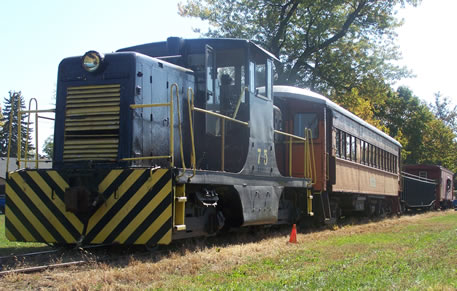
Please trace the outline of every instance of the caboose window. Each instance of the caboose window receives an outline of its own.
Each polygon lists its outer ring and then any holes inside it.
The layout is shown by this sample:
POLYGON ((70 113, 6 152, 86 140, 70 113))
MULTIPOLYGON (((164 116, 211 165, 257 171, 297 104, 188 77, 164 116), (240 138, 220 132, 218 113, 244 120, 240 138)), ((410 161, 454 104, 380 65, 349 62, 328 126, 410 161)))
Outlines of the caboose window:
POLYGON ((305 128, 310 129, 311 129, 312 133, 312 138, 317 138, 319 134, 318 129, 318 118, 317 113, 297 113, 294 117, 294 135, 305 137, 304 132, 305 134, 305 128))

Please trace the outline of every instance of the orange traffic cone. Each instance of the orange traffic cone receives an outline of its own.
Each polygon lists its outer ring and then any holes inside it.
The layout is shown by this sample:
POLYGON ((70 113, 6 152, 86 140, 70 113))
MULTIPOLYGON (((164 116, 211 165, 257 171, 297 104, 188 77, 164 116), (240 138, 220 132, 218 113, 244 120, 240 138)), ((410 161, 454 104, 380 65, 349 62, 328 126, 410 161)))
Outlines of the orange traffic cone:
POLYGON ((292 229, 290 236, 289 244, 290 243, 297 243, 297 239, 296 237, 297 233, 296 228, 296 224, 293 224, 292 229))

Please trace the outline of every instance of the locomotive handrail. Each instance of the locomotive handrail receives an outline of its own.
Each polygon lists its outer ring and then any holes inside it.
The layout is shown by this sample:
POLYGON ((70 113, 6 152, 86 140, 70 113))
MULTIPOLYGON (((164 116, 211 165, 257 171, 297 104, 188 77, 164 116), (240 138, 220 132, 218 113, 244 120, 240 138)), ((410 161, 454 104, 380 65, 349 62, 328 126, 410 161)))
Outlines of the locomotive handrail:
POLYGON ((178 85, 174 82, 170 87, 170 103, 140 104, 131 104, 130 107, 132 109, 144 108, 157 107, 170 107, 170 136, 169 134, 170 142, 170 154, 167 156, 149 156, 145 157, 125 158, 121 159, 121 161, 149 160, 156 159, 170 159, 170 167, 173 168, 174 166, 174 113, 173 98, 174 100, 173 90, 175 89, 177 101, 178 121, 178 127, 180 138, 180 152, 182 164, 184 171, 186 167, 185 165, 183 147, 182 137, 181 118, 180 112, 179 91, 178 85))
MULTIPOLYGON (((172 102, 173 98, 172 98, 170 98, 170 102, 168 103, 143 104, 130 104, 129 108, 134 109, 144 108, 161 107, 170 107, 170 121, 171 119, 170 125, 171 123, 170 132, 170 144, 172 144, 173 130, 173 117, 172 110, 173 112, 172 102)), ((170 155, 162 156, 150 156, 144 157, 126 158, 122 158, 121 161, 132 161, 143 160, 164 159, 170 159, 171 166, 173 166, 173 160, 172 151, 171 153, 170 151, 170 155)), ((174 83, 171 88, 171 97, 172 97, 172 90, 174 83)), ((170 150, 171 152, 172 147, 170 145, 170 150)))
POLYGON ((303 163, 304 171, 304 178, 311 178, 313 184, 315 182, 316 174, 316 170, 314 152, 314 147, 312 141, 312 129, 305 128, 304 137, 302 137, 292 134, 277 130, 274 130, 274 133, 289 137, 288 141, 285 142, 289 144, 289 176, 292 176, 292 166, 293 160, 292 145, 294 142, 293 138, 302 142, 303 142, 304 148, 304 165, 303 163))
MULTIPOLYGON (((36 98, 31 98, 29 101, 29 112, 31 109, 32 101, 36 102, 35 103, 35 109, 38 110, 38 104, 36 98)), ((26 137, 30 136, 29 135, 30 125, 30 115, 32 114, 28 114, 26 137)), ((27 167, 28 146, 28 142, 26 142, 25 149, 25 167, 27 167)), ((38 149, 36 149, 35 152, 35 168, 38 168, 38 149)), ((38 128, 36 125, 35 134, 35 144, 38 145, 38 128)), ((38 113, 35 113, 35 123, 37 126, 38 122, 38 113)), ((20 120, 18 117, 18 121, 20 120)))
POLYGON ((187 91, 188 110, 189 118, 189 123, 191 139, 191 166, 193 170, 193 174, 189 177, 187 178, 189 179, 193 178, 196 174, 196 160, 195 147, 194 138, 193 123, 193 119, 192 112, 194 108, 194 92, 193 90, 190 86, 187 91))
MULTIPOLYGON (((18 169, 20 168, 20 164, 22 160, 27 168, 27 162, 31 160, 28 159, 28 141, 26 142, 25 149, 25 155, 24 159, 21 159, 21 148, 22 144, 21 135, 21 115, 29 113, 28 118, 26 136, 28 137, 30 130, 30 113, 35 113, 35 143, 36 147, 35 152, 35 168, 38 169, 40 160, 42 162, 50 162, 50 159, 39 159, 38 152, 38 119, 41 118, 51 120, 55 120, 49 117, 41 116, 37 113, 55 113, 55 109, 42 110, 38 110, 38 103, 35 97, 29 100, 29 110, 20 110, 21 106, 21 99, 19 94, 15 95, 13 93, 12 99, 17 96, 18 119, 17 148, 17 157, 16 161, 18 169), (32 101, 35 101, 35 110, 31 110, 31 105, 32 101)), ((8 146, 7 155, 6 171, 8 174, 9 168, 9 163, 11 151, 12 125, 13 116, 14 110, 14 100, 11 100, 11 106, 9 130, 8 146)))
MULTIPOLYGON (((200 108, 194 106, 194 96, 192 91, 191 99, 191 103, 189 106, 193 112, 194 111, 201 112, 207 114, 220 118, 221 118, 221 171, 225 171, 225 120, 227 120, 244 125, 244 126, 249 127, 249 123, 239 120, 235 118, 237 114, 241 100, 245 90, 244 89, 241 95, 240 95, 236 109, 234 113, 234 118, 216 112, 200 108)), ((195 149, 193 144, 193 152, 195 156, 195 149)), ((190 178, 194 176, 196 171, 195 165, 194 174, 190 178)), ((193 133, 192 135, 192 143, 193 141, 193 133)), ((189 95, 188 98, 189 101, 189 95)))
MULTIPOLYGON (((177 178, 178 178, 183 175, 184 175, 186 168, 184 157, 183 146, 183 139, 181 121, 180 105, 178 84, 174 83, 173 85, 172 83, 171 89, 170 98, 173 99, 173 87, 175 87, 176 91, 177 103, 178 123, 178 130, 180 138, 180 153, 183 172, 182 174, 177 176, 177 178)), ((174 147, 173 149, 173 156, 174 154, 174 147)))
POLYGON ((249 127, 249 123, 247 122, 246 122, 221 114, 211 111, 197 107, 193 107, 193 110, 196 111, 205 113, 221 118, 235 122, 246 126, 249 127))
POLYGON ((241 92, 239 97, 237 103, 233 116, 233 118, 236 118, 239 108, 241 104, 242 97, 244 96, 246 91, 249 91, 249 88, 245 86, 242 90, 242 92, 241 92))
MULTIPOLYGON (((21 118, 21 114, 28 114, 27 129, 26 134, 27 138, 30 130, 30 114, 33 113, 35 114, 35 143, 36 147, 35 152, 35 168, 38 169, 39 167, 39 162, 49 162, 52 160, 46 159, 39 159, 38 152, 38 122, 39 118, 50 120, 55 120, 54 118, 50 118, 45 116, 41 116, 37 113, 55 113, 55 109, 42 110, 38 110, 38 103, 35 97, 29 100, 29 110, 24 110, 18 111, 18 122, 21 118), (31 110, 31 105, 33 99, 35 102, 35 110, 31 110)), ((20 159, 20 152, 17 157, 18 169, 20 166, 20 162, 23 161, 25 165, 23 166, 27 167, 27 162, 32 160, 28 160, 28 142, 26 142, 25 149, 25 153, 24 159, 20 159)), ((22 140, 20 138, 20 128, 21 126, 19 121, 18 123, 18 149, 20 148, 22 140)))
POLYGON ((291 137, 304 142, 305 140, 306 142, 306 138, 301 137, 299 136, 284 132, 278 130, 274 130, 274 133, 280 134, 288 137, 291 137))

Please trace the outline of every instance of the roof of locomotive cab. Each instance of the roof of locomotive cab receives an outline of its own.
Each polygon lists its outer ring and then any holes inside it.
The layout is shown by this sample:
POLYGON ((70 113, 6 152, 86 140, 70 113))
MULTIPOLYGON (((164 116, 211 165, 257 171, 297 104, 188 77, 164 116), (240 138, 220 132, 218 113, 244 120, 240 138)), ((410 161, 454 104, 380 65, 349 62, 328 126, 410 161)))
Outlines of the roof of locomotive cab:
POLYGON ((323 104, 327 107, 342 114, 367 128, 382 136, 390 141, 396 145, 402 147, 398 141, 362 119, 357 116, 349 111, 338 105, 326 97, 310 90, 291 86, 273 86, 273 93, 275 97, 284 97, 296 99, 306 101, 323 104))
MULTIPOLYGON (((204 38, 192 39, 174 38, 170 38, 180 41, 185 45, 187 50, 194 51, 204 51, 206 45, 209 45, 216 50, 221 49, 229 49, 238 48, 249 45, 257 51, 279 62, 279 59, 271 53, 260 46, 249 40, 244 39, 228 38, 204 38)), ((138 45, 125 48, 118 49, 117 52, 133 51, 141 53, 152 57, 167 56, 169 52, 167 46, 168 40, 166 41, 156 42, 138 45)))

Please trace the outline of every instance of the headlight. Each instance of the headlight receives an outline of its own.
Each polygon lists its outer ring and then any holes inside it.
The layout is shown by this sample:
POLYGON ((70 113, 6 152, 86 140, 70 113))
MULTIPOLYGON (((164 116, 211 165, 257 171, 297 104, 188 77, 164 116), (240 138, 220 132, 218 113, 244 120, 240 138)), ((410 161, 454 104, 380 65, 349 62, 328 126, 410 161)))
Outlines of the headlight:
POLYGON ((103 61, 104 56, 101 54, 95 51, 88 51, 83 55, 82 60, 82 66, 86 71, 90 72, 94 72, 98 70, 103 61))

